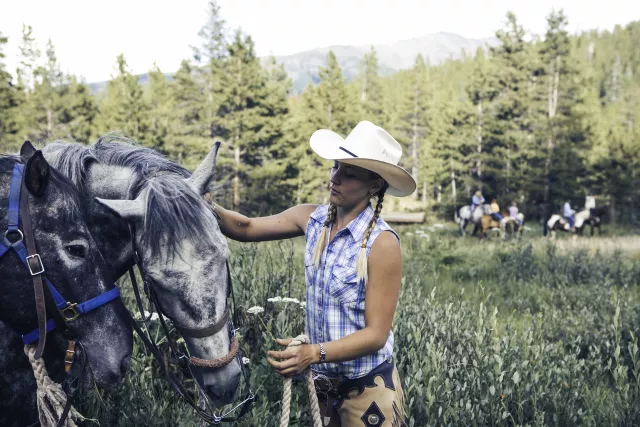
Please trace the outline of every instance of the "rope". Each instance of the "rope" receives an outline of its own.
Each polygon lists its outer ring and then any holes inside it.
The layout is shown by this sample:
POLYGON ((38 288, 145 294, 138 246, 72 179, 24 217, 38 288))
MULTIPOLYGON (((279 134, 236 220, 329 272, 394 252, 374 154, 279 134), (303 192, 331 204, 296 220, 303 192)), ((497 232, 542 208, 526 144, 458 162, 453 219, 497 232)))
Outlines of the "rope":
MULTIPOLYGON (((39 415, 39 420, 42 427, 56 427, 65 405, 67 396, 60 385, 49 378, 44 362, 42 358, 35 359, 36 346, 30 346, 24 345, 24 351, 28 358, 33 370, 37 386, 37 403, 39 415)), ((68 427, 77 427, 75 421, 86 419, 72 406, 63 426, 68 427)))
MULTIPOLYGON (((323 427, 320 414, 319 406, 312 374, 310 368, 307 368, 304 373, 306 381, 314 427, 323 427)), ((282 412, 281 416, 280 427, 288 427, 290 415, 291 392, 292 382, 292 377, 284 378, 283 396, 282 401, 282 412)), ((309 344, 310 342, 309 338, 305 335, 299 335, 291 341, 288 347, 298 346, 304 344, 309 344)))
POLYGON ((193 366, 204 368, 219 368, 223 367, 227 365, 236 357, 238 350, 239 343, 237 337, 233 337, 230 347, 230 351, 225 356, 215 359, 210 360, 202 359, 195 357, 190 357, 190 361, 193 366))

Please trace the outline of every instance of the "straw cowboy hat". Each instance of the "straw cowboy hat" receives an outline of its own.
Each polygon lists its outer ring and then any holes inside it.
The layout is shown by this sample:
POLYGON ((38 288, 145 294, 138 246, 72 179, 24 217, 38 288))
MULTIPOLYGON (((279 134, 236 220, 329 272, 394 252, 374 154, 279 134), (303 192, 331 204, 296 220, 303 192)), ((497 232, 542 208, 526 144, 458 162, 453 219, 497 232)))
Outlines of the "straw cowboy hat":
POLYGON ((345 139, 335 132, 325 129, 320 129, 313 133, 310 139, 310 147, 321 157, 328 160, 334 160, 361 167, 374 172, 381 176, 390 185, 386 193, 398 197, 402 197, 412 194, 416 188, 416 183, 412 176, 404 169, 398 166, 402 153, 402 149, 399 143, 385 130, 368 121, 361 121, 345 139))

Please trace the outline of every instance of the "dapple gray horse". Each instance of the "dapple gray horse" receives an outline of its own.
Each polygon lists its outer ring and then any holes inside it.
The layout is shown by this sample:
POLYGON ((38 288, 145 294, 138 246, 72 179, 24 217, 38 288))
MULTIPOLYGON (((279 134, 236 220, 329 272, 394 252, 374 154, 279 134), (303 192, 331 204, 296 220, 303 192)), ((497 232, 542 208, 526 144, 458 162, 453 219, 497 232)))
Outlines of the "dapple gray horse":
MULTIPOLYGON (((44 276, 65 299, 81 306, 65 311, 58 326, 66 322, 74 332, 74 337, 62 337, 60 328, 55 329, 38 342, 45 342, 43 357, 52 379, 60 382, 65 378, 64 358, 68 338, 76 341, 75 360, 71 366, 71 374, 81 379, 84 361, 88 362, 89 372, 98 387, 109 388, 116 386, 126 372, 132 352, 132 330, 123 313, 125 309, 116 297, 72 320, 72 312, 86 308, 82 303, 104 294, 118 295, 107 273, 107 267, 84 219, 84 205, 72 183, 50 166, 40 151, 24 151, 24 157, 0 156, 0 230, 9 230, 8 212, 10 187, 19 180, 11 178, 16 174, 16 165, 23 165, 24 187, 20 192, 21 197, 27 197, 28 209, 20 212, 20 224, 16 231, 7 232, 3 246, 4 255, 0 258, 1 296, 0 301, 0 349, 0 372, 0 426, 22 426, 32 424, 38 420, 34 373, 23 350, 24 346, 21 336, 38 327, 34 298, 34 283, 30 272, 14 251, 24 243, 28 247, 28 229, 32 228, 35 246, 44 268, 44 276), (32 227, 24 225, 27 214, 31 219, 32 227)), ((60 308, 47 297, 46 315, 52 320, 60 308)), ((88 386, 90 376, 85 376, 81 386, 88 386)))

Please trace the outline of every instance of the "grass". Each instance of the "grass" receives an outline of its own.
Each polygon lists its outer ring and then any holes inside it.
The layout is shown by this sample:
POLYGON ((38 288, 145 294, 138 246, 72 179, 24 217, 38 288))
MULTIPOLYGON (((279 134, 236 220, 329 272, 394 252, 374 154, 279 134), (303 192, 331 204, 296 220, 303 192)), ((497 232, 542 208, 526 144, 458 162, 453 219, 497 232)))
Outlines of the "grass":
MULTIPOLYGON (((397 227, 403 244, 403 281, 401 297, 394 323, 396 358, 405 388, 410 426, 461 425, 492 425, 623 426, 640 425, 640 363, 637 342, 640 337, 640 236, 606 236, 574 240, 563 236, 551 242, 532 230, 522 240, 505 242, 495 239, 481 242, 470 237, 458 238, 451 223, 442 228, 421 226, 397 227)), ((249 363, 253 390, 258 390, 258 398, 252 410, 238 425, 245 426, 278 426, 282 381, 265 363, 265 351, 276 347, 272 337, 292 336, 304 332, 304 309, 296 302, 273 302, 268 299, 279 295, 304 301, 303 238, 291 241, 254 244, 232 244, 232 271, 239 310, 243 313, 241 348, 249 363), (247 315, 246 310, 254 305, 264 307, 264 313, 247 315)), ((192 410, 179 400, 163 381, 154 362, 136 345, 131 372, 122 387, 114 392, 95 392, 85 396, 80 411, 108 426, 151 425, 200 425, 192 410)), ((295 381, 290 426, 310 425, 303 383, 295 381)), ((131 295, 125 294, 128 306, 133 307, 131 295)))

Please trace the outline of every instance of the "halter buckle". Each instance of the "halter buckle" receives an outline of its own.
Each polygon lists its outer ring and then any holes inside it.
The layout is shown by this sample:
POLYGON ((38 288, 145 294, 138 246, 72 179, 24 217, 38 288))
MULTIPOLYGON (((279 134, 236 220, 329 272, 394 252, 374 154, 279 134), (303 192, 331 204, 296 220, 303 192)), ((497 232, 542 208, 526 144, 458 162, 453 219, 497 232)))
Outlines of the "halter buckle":
POLYGON ((76 320, 79 316, 79 313, 76 308, 77 304, 78 303, 70 303, 68 302, 69 305, 60 311, 60 312, 64 319, 68 322, 76 320))
POLYGON ((65 372, 68 373, 70 372, 72 365, 74 361, 75 353, 75 347, 76 341, 72 339, 69 343, 68 349, 66 350, 64 359, 65 367, 65 372))
POLYGON ((44 273, 45 270, 40 257, 39 254, 35 253, 37 254, 30 255, 26 257, 27 265, 31 275, 34 276, 44 273), (33 260, 32 259, 37 261, 37 264, 35 266, 36 270, 39 270, 34 272, 34 267, 33 269, 30 260, 33 260))

